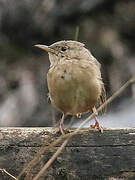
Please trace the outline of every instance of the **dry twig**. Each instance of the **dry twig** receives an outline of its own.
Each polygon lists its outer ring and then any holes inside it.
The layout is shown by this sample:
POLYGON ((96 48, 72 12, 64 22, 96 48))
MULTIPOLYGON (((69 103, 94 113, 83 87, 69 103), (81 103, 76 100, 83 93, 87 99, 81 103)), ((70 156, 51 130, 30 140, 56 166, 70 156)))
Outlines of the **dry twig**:
POLYGON ((63 143, 53 155, 44 166, 36 176, 33 180, 38 180, 46 171, 51 165, 54 161, 59 155, 62 151, 68 142, 69 140, 69 138, 67 138, 63 143))
POLYGON ((3 172, 12 178, 12 179, 17 180, 19 180, 17 178, 4 169, 1 169, 0 167, 0 171, 3 172))
MULTIPOLYGON (((81 124, 73 133, 70 133, 66 134, 68 135, 66 140, 63 143, 58 149, 55 153, 44 166, 36 176, 33 180, 37 180, 44 174, 45 174, 46 171, 51 165, 58 156, 62 151, 67 144, 71 137, 72 137, 78 133, 79 133, 80 129, 88 122, 92 119, 93 119, 94 115, 94 113, 90 116, 82 123, 81 124)), ((106 102, 101 105, 97 110, 97 112, 101 111, 105 106, 111 102, 123 92, 130 84, 135 83, 135 77, 133 77, 127 81, 123 86, 108 99, 107 98, 106 102)), ((65 134, 64 136, 66 136, 65 134)))
MULTIPOLYGON (((68 137, 68 133, 67 135, 61 136, 57 139, 51 143, 49 143, 51 144, 47 146, 43 145, 37 153, 37 154, 31 162, 29 163, 28 164, 21 172, 18 176, 18 179, 20 179, 22 175, 26 172, 26 174, 29 174, 36 165, 41 162, 42 159, 44 158, 43 155, 48 152, 54 147, 59 144, 68 137)), ((26 178, 25 180, 27 180, 26 178)))

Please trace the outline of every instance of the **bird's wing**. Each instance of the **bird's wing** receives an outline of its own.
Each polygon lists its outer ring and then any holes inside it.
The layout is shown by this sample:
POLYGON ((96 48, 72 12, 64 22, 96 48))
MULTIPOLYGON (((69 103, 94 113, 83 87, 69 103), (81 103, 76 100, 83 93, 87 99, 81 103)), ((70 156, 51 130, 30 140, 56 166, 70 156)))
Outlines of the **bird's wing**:
MULTIPOLYGON (((95 57, 94 58, 94 55, 92 59, 97 68, 98 75, 99 75, 98 79, 100 80, 102 87, 101 94, 99 99, 97 103, 97 106, 99 106, 103 104, 106 100, 106 92, 103 81, 102 80, 100 68, 101 68, 101 65, 95 57)), ((102 110, 101 112, 104 113, 106 112, 107 106, 105 106, 102 110)))

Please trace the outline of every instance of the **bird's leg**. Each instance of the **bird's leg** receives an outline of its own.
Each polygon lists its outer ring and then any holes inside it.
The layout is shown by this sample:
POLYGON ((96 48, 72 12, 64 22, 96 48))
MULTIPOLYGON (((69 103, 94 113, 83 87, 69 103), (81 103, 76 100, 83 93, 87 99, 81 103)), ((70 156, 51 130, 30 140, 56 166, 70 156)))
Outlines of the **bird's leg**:
POLYGON ((77 118, 81 118, 82 113, 81 115, 81 113, 77 113, 76 116, 77 118))
POLYGON ((98 130, 100 126, 99 125, 98 119, 97 119, 96 115, 94 116, 95 124, 90 126, 93 128, 98 128, 98 130))
POLYGON ((95 107, 93 108, 92 109, 93 114, 94 112, 94 116, 95 124, 90 126, 92 127, 91 128, 97 129, 101 131, 103 134, 103 127, 100 126, 97 118, 98 113, 95 107))
POLYGON ((65 134, 63 130, 64 126, 64 120, 66 116, 63 112, 62 119, 61 117, 60 122, 59 129, 62 134, 65 134))

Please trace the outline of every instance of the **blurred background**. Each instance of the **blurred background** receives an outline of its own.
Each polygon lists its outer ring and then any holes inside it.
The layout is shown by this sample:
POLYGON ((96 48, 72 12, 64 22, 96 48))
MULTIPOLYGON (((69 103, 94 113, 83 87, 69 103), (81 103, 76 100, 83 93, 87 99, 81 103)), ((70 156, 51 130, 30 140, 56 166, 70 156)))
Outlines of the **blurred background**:
MULTIPOLYGON (((48 54, 39 49, 34 47, 35 44, 44 44, 49 45, 60 40, 73 40, 75 35, 76 27, 79 26, 79 34, 78 41, 85 43, 86 46, 98 60, 102 66, 102 74, 107 92, 107 97, 111 96, 114 92, 120 88, 131 76, 135 74, 135 0, 116 0, 82 0, 42 0, 38 1, 32 0, 0 0, 0 126, 51 126, 57 123, 61 115, 57 110, 52 107, 48 98, 48 91, 46 77, 49 66, 48 54)), ((135 127, 135 84, 128 88, 114 101, 109 105, 107 114, 99 118, 104 125, 108 127, 135 127)))

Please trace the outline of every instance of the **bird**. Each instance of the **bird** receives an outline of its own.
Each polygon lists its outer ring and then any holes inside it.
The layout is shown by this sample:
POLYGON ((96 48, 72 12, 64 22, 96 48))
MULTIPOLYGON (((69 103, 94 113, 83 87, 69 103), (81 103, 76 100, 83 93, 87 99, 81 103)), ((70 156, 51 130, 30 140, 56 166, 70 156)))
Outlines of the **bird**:
POLYGON ((68 114, 69 115, 80 117, 83 113, 93 112, 94 114, 95 125, 90 126, 101 130, 97 117, 97 113, 96 106, 105 102, 106 98, 106 93, 103 81, 101 75, 101 65, 98 61, 86 47, 83 43, 77 41, 69 40, 63 40, 54 43, 49 46, 41 44, 34 45, 44 50, 49 54, 50 65, 49 70, 47 74, 47 80, 49 92, 49 96, 52 104, 60 111, 62 112, 62 116, 60 120, 59 129, 62 134, 64 134, 64 120, 68 114))

